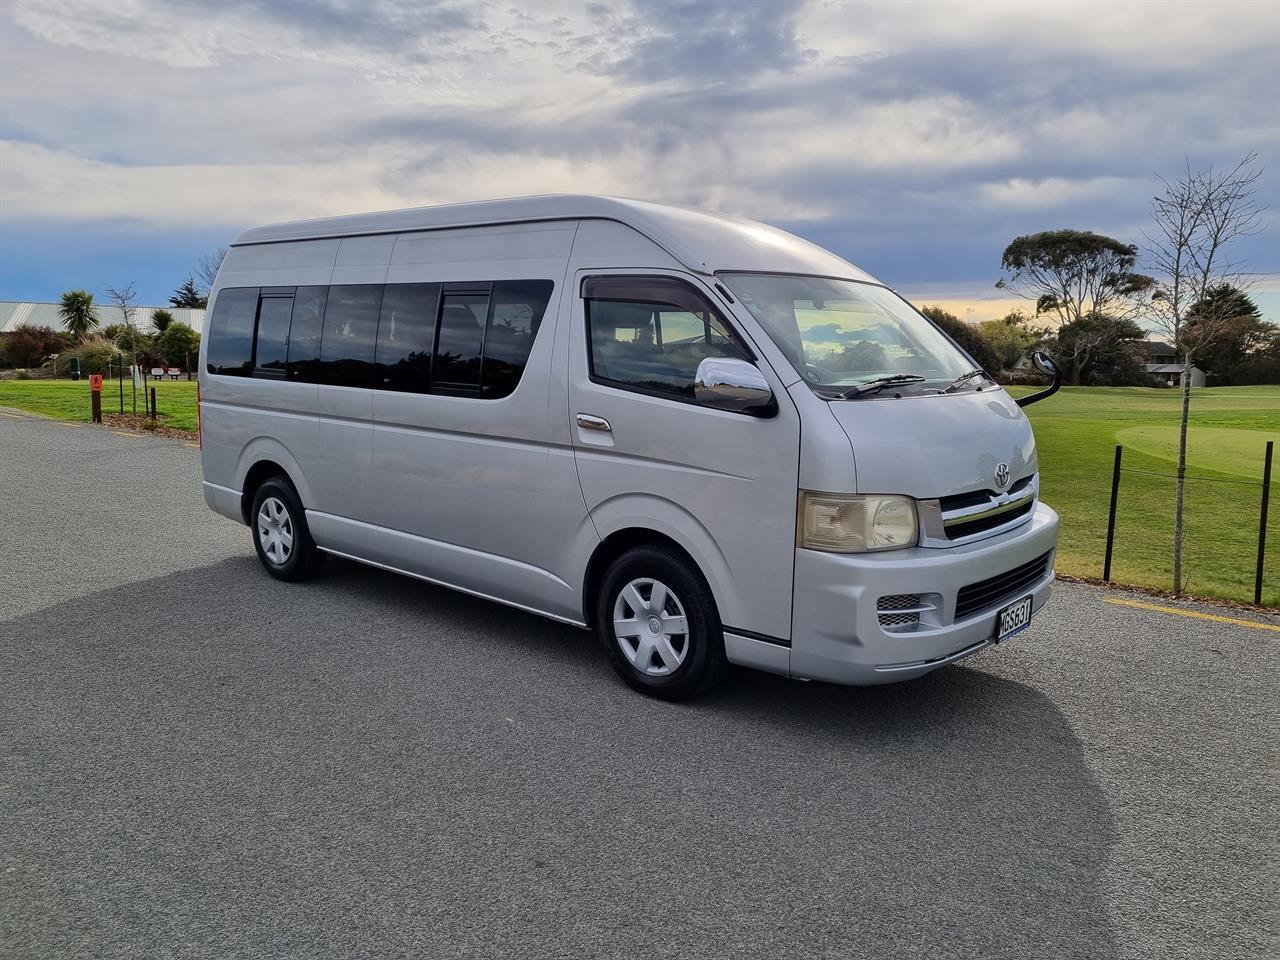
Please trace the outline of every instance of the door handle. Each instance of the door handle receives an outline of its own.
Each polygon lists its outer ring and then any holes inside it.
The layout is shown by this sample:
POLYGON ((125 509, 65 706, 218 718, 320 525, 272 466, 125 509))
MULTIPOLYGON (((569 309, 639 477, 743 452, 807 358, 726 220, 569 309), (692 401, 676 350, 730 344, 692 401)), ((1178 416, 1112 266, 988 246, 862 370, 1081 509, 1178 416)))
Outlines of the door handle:
POLYGON ((611 432, 611 427, 608 421, 603 418, 587 414, 580 413, 576 415, 576 423, 580 428, 604 432, 611 432))

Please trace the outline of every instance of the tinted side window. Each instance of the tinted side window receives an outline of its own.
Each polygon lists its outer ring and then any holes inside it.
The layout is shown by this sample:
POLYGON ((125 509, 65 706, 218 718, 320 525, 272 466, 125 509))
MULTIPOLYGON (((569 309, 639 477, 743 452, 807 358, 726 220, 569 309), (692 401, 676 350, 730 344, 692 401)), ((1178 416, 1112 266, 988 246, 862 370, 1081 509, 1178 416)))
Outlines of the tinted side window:
POLYGON ((380 304, 383 287, 377 284, 330 286, 324 316, 320 356, 320 381, 325 384, 356 387, 369 387, 373 385, 374 356, 380 304))
POLYGON ((461 393, 474 393, 479 390, 481 359, 489 297, 486 293, 449 293, 441 297, 441 304, 434 370, 434 388, 440 392, 461 393))
POLYGON ((254 361, 255 370, 283 377, 285 371, 290 328, 290 319, 293 303, 293 297, 262 297, 259 306, 254 361))
POLYGON ((715 313, 707 305, 687 304, 692 310, 655 300, 651 302, 591 299, 587 303, 591 371, 594 377, 631 387, 693 399, 695 374, 702 359, 712 357, 751 359, 732 339, 715 313))
POLYGON ((287 351, 287 379, 303 382, 318 382, 322 324, 328 290, 326 286, 306 286, 297 288, 294 297, 287 351))
POLYGON ((376 386, 399 391, 426 393, 430 390, 431 363, 440 287, 436 284, 390 284, 385 287, 382 301, 375 359, 377 370, 376 386))
POLYGON ((209 323, 209 344, 206 357, 208 373, 241 376, 251 375, 254 326, 258 297, 258 288, 232 288, 219 291, 209 323))
POLYGON ((550 280, 524 280, 520 281, 499 281, 494 284, 483 350, 483 373, 482 396, 489 399, 499 399, 513 392, 520 380, 553 288, 550 280))

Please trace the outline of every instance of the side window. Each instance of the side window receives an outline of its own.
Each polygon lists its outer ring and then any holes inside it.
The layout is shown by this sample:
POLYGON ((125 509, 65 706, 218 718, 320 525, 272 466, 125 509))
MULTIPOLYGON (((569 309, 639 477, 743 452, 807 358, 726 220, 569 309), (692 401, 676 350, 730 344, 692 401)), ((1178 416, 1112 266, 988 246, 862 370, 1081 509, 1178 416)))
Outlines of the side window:
POLYGON ((693 400, 694 382, 700 361, 710 357, 753 359, 707 302, 688 286, 665 278, 629 278, 592 278, 584 283, 590 364, 592 377, 621 386, 693 400))
POLYGON ((287 348, 287 378, 294 381, 314 383, 319 381, 319 370, 322 324, 328 291, 326 286, 305 286, 296 288, 294 299, 287 348))
POLYGON ((251 375, 254 328, 258 299, 258 288, 234 288, 219 290, 209 324, 209 344, 206 356, 207 371, 212 374, 247 376, 251 375))
POLYGON ((377 371, 375 385, 381 388, 405 392, 426 393, 430 391, 431 363, 440 288, 438 284, 389 284, 384 288, 375 357, 377 371))
POLYGON ((255 375, 262 375, 284 377, 290 331, 290 319, 294 300, 292 296, 264 296, 259 303, 254 359, 255 375))
POLYGON ((488 399, 498 399, 510 395, 518 385, 552 292, 553 284, 549 279, 494 282, 483 349, 482 396, 488 399))
POLYGON ((446 293, 441 299, 433 382, 433 388, 438 392, 472 394, 479 392, 481 357, 489 299, 489 293, 446 293))
POLYGON ((320 382, 331 385, 370 388, 373 383, 375 345, 383 287, 379 284, 330 286, 324 316, 320 355, 320 382))

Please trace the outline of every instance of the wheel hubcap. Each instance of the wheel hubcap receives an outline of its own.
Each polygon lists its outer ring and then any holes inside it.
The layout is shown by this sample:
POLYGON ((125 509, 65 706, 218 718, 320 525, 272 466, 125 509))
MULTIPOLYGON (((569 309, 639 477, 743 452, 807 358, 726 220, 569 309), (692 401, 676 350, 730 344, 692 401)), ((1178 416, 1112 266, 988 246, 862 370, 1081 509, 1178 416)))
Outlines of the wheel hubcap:
POLYGON ((616 640, 625 657, 639 671, 650 676, 663 676, 671 674, 682 664, 689 650, 688 626, 686 613, 679 599, 665 584, 651 578, 639 578, 629 582, 620 592, 614 604, 614 631, 616 640))
POLYGON ((275 565, 283 565, 291 555, 294 542, 294 532, 291 518, 288 509, 280 499, 275 497, 268 497, 263 502, 258 513, 257 522, 259 541, 268 560, 275 565))

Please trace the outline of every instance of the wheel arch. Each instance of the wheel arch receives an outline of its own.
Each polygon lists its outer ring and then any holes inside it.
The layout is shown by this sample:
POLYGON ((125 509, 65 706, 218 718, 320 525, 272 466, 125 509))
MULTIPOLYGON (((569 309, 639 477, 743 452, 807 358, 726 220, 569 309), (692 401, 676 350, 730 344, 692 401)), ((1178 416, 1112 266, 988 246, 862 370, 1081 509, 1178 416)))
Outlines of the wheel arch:
POLYGON ((247 525, 254 497, 262 483, 273 476, 284 476, 293 486, 304 508, 313 501, 298 463, 283 445, 273 438, 259 437, 246 445, 237 468, 237 474, 240 478, 241 502, 241 512, 247 525))

